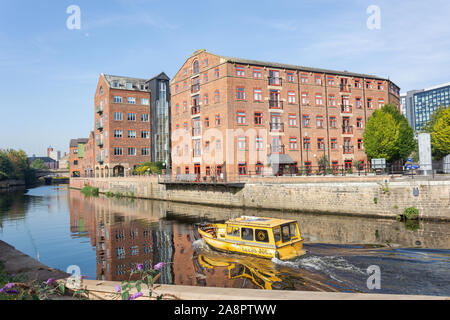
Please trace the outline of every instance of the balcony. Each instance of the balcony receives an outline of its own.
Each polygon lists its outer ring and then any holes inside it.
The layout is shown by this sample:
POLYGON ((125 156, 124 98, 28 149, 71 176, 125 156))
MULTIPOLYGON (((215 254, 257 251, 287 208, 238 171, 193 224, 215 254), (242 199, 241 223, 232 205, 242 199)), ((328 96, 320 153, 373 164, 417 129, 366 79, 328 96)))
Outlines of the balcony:
POLYGON ((284 123, 271 123, 269 124, 270 128, 270 132, 284 132, 284 123))
POLYGON ((97 163, 102 164, 103 164, 104 160, 103 158, 98 157, 96 158, 97 162, 97 163))
POLYGON ((96 143, 98 147, 103 148, 103 141, 99 140, 96 142, 96 143))
POLYGON ((273 86, 282 86, 282 78, 270 77, 268 79, 268 85, 273 86))
POLYGON ((103 124, 101 123, 96 123, 96 127, 99 131, 103 131, 103 124))
POLYGON ((351 92, 351 85, 345 84, 340 84, 340 92, 352 93, 351 92))
POLYGON ((353 134, 353 128, 352 126, 344 125, 343 125, 342 129, 342 133, 345 134, 353 134))
POLYGON ((283 109, 283 101, 277 100, 269 100, 269 109, 283 109))
POLYGON ((200 84, 195 84, 191 85, 191 93, 196 93, 200 91, 200 84))
POLYGON ((195 106, 191 108, 191 115, 195 115, 200 114, 200 106, 195 106))
POLYGON ((341 104, 341 113, 352 113, 352 105, 346 104, 341 104))
POLYGON ((343 154, 353 154, 354 152, 354 147, 352 146, 348 146, 344 145, 343 148, 343 154))
POLYGON ((96 109, 96 113, 100 114, 100 116, 103 112, 103 107, 101 106, 97 106, 96 109))

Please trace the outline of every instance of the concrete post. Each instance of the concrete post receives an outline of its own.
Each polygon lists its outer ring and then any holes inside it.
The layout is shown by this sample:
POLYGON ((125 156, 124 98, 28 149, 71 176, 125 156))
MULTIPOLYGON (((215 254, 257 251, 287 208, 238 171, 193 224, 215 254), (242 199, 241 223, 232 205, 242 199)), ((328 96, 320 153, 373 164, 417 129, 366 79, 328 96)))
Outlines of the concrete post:
POLYGON ((429 133, 420 133, 418 135, 419 157, 420 167, 419 172, 424 175, 428 175, 432 174, 432 167, 431 144, 431 138, 429 133))

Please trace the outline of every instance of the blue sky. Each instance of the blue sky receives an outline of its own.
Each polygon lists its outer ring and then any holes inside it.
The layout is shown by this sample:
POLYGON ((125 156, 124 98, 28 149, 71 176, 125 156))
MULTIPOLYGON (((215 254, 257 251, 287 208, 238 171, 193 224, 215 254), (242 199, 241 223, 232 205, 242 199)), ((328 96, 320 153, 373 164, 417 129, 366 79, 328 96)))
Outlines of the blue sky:
POLYGON ((149 78, 164 70, 171 78, 190 54, 200 48, 222 55, 373 74, 389 77, 405 91, 431 86, 450 81, 450 0, 417 1, 413 0, 339 0, 220 1, 86 0, 63 0, 25 1, 0 0, 0 148, 24 149, 28 154, 44 155, 49 144, 59 150, 67 151, 70 138, 87 137, 93 126, 93 97, 100 73, 149 78), (67 8, 71 5, 78 5, 81 10, 81 30, 70 30, 66 28, 67 8), (381 30, 369 30, 365 24, 369 16, 365 11, 372 4, 381 8, 381 30))

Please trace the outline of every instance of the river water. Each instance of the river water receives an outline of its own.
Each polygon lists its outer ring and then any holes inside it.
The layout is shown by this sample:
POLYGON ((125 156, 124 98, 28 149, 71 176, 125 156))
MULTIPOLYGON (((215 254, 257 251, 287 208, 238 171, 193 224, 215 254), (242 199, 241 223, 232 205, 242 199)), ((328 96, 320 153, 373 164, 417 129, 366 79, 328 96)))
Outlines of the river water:
POLYGON ((221 208, 206 206, 137 199, 120 199, 103 197, 87 198, 77 190, 72 190, 65 186, 43 186, 33 189, 0 194, 0 239, 49 266, 63 270, 75 265, 90 279, 120 281, 128 279, 130 270, 140 263, 148 267, 162 261, 169 263, 162 271, 159 283, 197 286, 351 292, 439 295, 450 296, 450 223, 424 222, 409 225, 393 220, 273 211, 221 208), (193 223, 203 221, 222 221, 243 215, 254 215, 298 219, 307 255, 288 262, 247 257, 242 255, 219 253, 207 246, 197 235, 193 223), (379 270, 379 289, 368 284, 375 284, 373 270, 379 270))

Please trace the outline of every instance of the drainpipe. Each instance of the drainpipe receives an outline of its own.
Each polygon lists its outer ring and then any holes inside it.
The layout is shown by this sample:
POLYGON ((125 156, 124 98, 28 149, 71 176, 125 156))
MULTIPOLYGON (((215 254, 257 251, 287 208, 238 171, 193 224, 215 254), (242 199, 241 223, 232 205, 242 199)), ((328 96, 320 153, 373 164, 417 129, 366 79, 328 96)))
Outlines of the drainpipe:
POLYGON ((302 126, 302 115, 301 102, 300 83, 300 73, 298 69, 297 71, 297 75, 298 89, 298 93, 297 98, 298 96, 299 112, 299 126, 300 138, 299 142, 300 148, 300 155, 301 167, 303 167, 303 145, 302 126))

